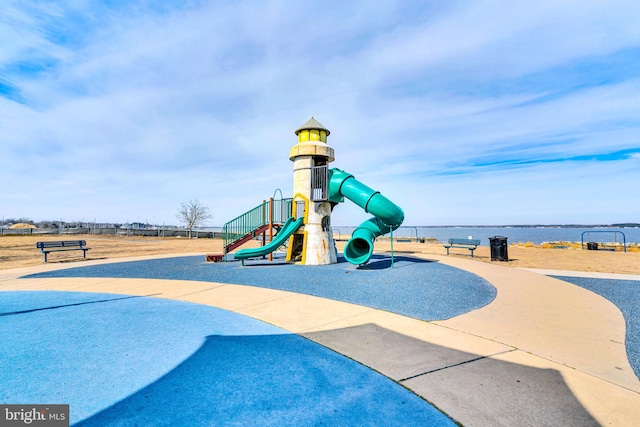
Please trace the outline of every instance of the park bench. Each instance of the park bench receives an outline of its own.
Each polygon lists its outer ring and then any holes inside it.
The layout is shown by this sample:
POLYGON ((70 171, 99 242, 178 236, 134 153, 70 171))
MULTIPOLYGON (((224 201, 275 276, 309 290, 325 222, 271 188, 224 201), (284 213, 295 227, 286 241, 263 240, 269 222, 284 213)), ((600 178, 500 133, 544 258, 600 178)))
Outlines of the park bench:
POLYGON ((55 241, 37 242, 36 246, 44 255, 44 262, 47 262, 47 257, 48 253, 52 252, 63 251, 78 250, 82 250, 84 258, 86 258, 86 252, 91 249, 86 247, 86 241, 82 240, 75 240, 73 241, 55 241))
POLYGON ((480 244, 480 239, 470 239, 450 238, 447 243, 443 245, 447 250, 447 255, 449 255, 449 248, 458 248, 467 249, 471 251, 471 257, 473 257, 473 252, 480 244))

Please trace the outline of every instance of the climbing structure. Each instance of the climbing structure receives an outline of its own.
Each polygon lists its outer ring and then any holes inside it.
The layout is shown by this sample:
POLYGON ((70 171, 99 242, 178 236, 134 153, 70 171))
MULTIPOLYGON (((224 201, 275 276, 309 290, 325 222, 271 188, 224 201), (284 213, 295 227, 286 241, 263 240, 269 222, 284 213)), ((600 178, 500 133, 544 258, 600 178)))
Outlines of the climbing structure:
POLYGON ((273 214, 273 199, 266 208, 264 204, 226 224, 223 230, 225 237, 225 254, 263 232, 262 248, 243 249, 233 254, 237 260, 266 255, 287 244, 287 261, 308 265, 324 265, 337 263, 337 252, 331 226, 331 214, 334 207, 346 198, 374 216, 363 223, 355 230, 344 251, 345 259, 356 265, 368 263, 373 251, 373 245, 376 238, 397 228, 403 223, 404 215, 402 209, 378 192, 357 181, 353 175, 336 168, 329 169, 329 164, 334 161, 334 150, 326 142, 331 132, 313 117, 295 131, 298 141, 290 150, 289 157, 293 164, 293 199, 287 199, 286 209, 280 209, 279 216, 273 214), (269 242, 265 234, 268 228, 270 232, 269 242), (274 229, 278 230, 274 238, 274 229))

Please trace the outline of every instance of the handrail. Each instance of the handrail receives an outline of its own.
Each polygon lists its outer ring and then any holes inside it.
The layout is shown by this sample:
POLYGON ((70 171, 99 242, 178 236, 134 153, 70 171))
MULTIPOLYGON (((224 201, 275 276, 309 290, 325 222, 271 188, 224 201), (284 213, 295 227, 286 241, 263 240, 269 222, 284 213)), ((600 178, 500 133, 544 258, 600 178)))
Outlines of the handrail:
POLYGON ((222 229, 223 237, 223 245, 225 247, 246 235, 255 229, 267 223, 269 218, 265 215, 267 202, 264 202, 252 209, 224 224, 222 229))
POLYGON ((223 245, 225 248, 241 239, 248 234, 265 225, 269 224, 270 212, 272 216, 273 223, 283 223, 291 216, 292 208, 292 198, 272 201, 265 201, 252 209, 224 224, 222 229, 223 241, 223 245))
POLYGON ((275 188, 277 189, 274 191, 273 199, 276 200, 283 200, 283 197, 282 192, 279 188, 275 188), (278 193, 280 193, 280 199, 276 199, 276 193, 280 192, 278 193))

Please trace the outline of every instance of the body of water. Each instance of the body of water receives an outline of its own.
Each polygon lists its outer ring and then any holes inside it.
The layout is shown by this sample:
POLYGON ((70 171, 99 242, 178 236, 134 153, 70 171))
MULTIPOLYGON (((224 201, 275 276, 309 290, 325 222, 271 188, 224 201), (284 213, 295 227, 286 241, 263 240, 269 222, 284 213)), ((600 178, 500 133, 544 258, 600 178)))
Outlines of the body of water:
MULTIPOLYGON (((417 227, 403 226, 394 232, 394 238, 406 237, 411 238, 421 237, 428 238, 434 238, 444 243, 450 238, 466 238, 470 236, 475 239, 481 239, 481 246, 489 246, 489 237, 498 236, 503 236, 507 238, 508 243, 527 242, 538 244, 545 242, 557 242, 561 241, 574 242, 581 242, 584 231, 584 242, 623 242, 623 233, 627 244, 634 243, 640 243, 640 228, 583 228, 561 227, 417 227)), ((355 229, 355 227, 333 227, 335 237, 347 239, 355 229)))
MULTIPOLYGON (((507 237, 508 243, 529 242, 537 245, 547 242, 581 242, 584 231, 584 242, 616 242, 623 243, 623 234, 627 244, 640 243, 640 228, 588 228, 566 227, 448 227, 403 226, 393 232, 394 238, 434 238, 441 242, 445 242, 450 238, 467 238, 471 236, 475 239, 481 239, 481 246, 489 246, 489 237, 498 236, 507 237)), ((341 239, 348 239, 357 227, 351 226, 333 226, 334 236, 341 239)), ((222 227, 200 228, 198 231, 222 233, 222 227)))

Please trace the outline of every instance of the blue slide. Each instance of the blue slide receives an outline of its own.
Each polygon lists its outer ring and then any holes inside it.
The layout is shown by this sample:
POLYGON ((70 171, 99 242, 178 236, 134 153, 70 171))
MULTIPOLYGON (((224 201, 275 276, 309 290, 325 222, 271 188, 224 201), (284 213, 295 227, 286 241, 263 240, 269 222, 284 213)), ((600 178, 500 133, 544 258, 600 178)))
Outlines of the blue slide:
POLYGON ((289 217, 280 230, 274 238, 269 244, 256 248, 249 248, 240 250, 234 254, 234 259, 243 260, 249 258, 264 256, 274 251, 284 244, 289 237, 303 224, 303 217, 299 217, 296 221, 293 217, 289 217))

